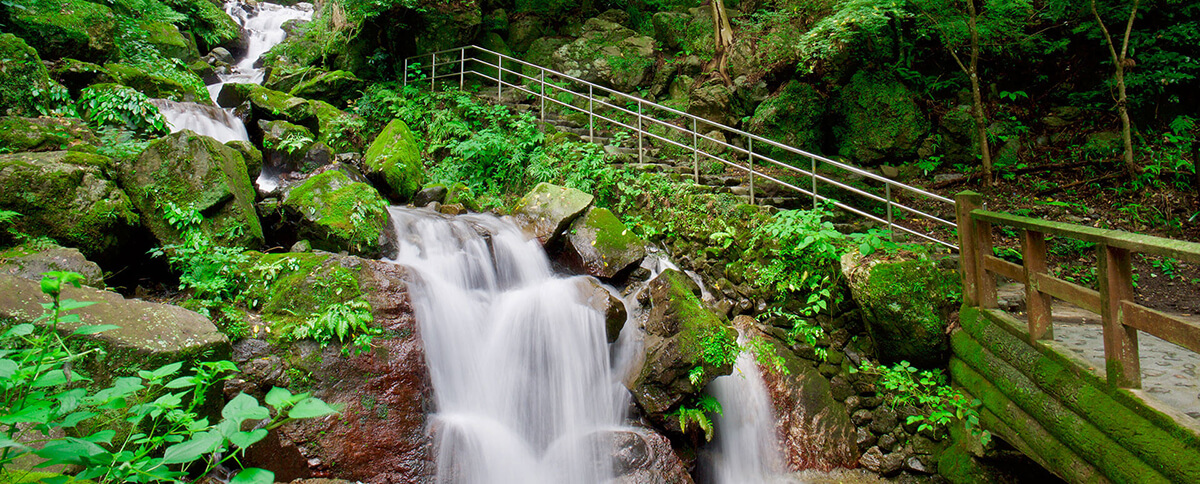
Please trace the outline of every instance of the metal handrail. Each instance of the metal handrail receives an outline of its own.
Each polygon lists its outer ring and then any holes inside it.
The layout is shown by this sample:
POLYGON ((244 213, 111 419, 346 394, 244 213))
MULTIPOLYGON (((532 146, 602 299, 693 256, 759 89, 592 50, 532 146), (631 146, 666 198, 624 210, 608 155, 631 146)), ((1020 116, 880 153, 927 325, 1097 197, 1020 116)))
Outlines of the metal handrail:
POLYGON ((957 246, 950 241, 900 225, 893 218, 895 208, 948 228, 955 228, 954 222, 893 200, 893 188, 954 207, 954 200, 872 173, 868 171, 735 128, 662 105, 522 60, 477 46, 472 45, 433 52, 405 58, 402 79, 407 85, 410 70, 429 70, 428 85, 435 88, 438 79, 457 78, 461 90, 467 74, 490 81, 495 81, 498 98, 507 87, 535 97, 541 103, 541 115, 544 121, 547 102, 589 115, 589 138, 594 140, 596 118, 632 131, 638 138, 638 160, 642 161, 644 153, 644 138, 649 137, 693 152, 693 176, 698 184, 700 155, 746 172, 749 180, 751 204, 755 202, 755 177, 759 177, 812 198, 814 204, 832 199, 817 192, 819 182, 886 205, 886 219, 835 200, 835 207, 886 225, 893 233, 897 230, 957 250, 957 246), (883 184, 883 196, 871 193, 818 173, 818 162, 883 184), (810 160, 809 170, 775 159, 754 150, 755 144, 766 145, 810 160), (757 160, 760 166, 770 165, 812 180, 812 188, 802 188, 765 173, 754 167, 757 160), (745 139, 748 147, 741 147, 699 132, 699 126, 745 139), (647 130, 646 121, 684 136, 691 136, 691 146, 647 130), (637 118, 637 122, 627 124, 596 112, 598 106, 637 118), (551 92, 565 93, 587 101, 587 109, 554 98, 547 91, 547 83, 551 92), (647 109, 661 111, 677 117, 686 126, 680 126, 645 113, 647 109), (547 81, 548 76, 588 88, 586 92, 578 92, 547 81), (733 161, 700 148, 701 140, 729 153, 733 161), (495 70, 493 74, 467 68, 467 61, 495 70), (615 104, 611 99, 637 103, 637 111, 615 104), (526 67, 536 69, 538 74, 536 78, 518 70, 526 67), (539 83, 541 88, 526 88, 523 82, 539 83), (429 64, 416 64, 412 60, 430 58, 429 64), (518 83, 505 81, 506 76, 517 77, 518 83), (494 57, 495 63, 480 57, 494 57), (468 56, 468 49, 477 53, 468 56), (597 96, 597 89, 606 96, 597 96))

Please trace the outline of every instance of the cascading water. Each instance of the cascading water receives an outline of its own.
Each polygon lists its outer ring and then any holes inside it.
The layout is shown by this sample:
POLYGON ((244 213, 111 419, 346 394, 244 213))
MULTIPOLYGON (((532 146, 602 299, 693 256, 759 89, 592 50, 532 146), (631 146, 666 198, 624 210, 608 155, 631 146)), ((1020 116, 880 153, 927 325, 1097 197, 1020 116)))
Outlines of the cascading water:
MULTIPOLYGON (((772 402, 752 352, 747 350, 738 355, 732 375, 717 377, 708 387, 709 393, 721 403, 724 412, 715 419, 716 438, 714 443, 716 450, 712 463, 712 484, 758 484, 792 482, 783 473, 783 462, 775 429, 775 419, 772 402)), ((739 334, 739 344, 745 344, 743 337, 739 334)))
POLYGON ((423 340, 437 404, 433 427, 436 437, 438 482, 473 483, 603 483, 611 477, 607 433, 621 425, 627 394, 611 368, 602 315, 584 302, 580 285, 588 283, 582 277, 562 278, 553 276, 548 259, 536 241, 528 241, 514 225, 489 215, 468 215, 451 218, 426 210, 391 208, 400 240, 396 263, 410 267, 416 276, 410 291, 423 340))
MULTIPOLYGON (((225 2, 225 11, 247 32, 248 42, 246 54, 228 71, 218 75, 220 81, 207 86, 211 98, 215 100, 225 83, 263 83, 265 69, 256 66, 263 55, 286 38, 282 25, 289 20, 311 20, 313 8, 311 4, 301 3, 288 7, 262 2, 251 7, 239 0, 225 2)), ((199 103, 154 100, 173 132, 187 129, 223 142, 249 139, 245 126, 230 110, 199 103)))

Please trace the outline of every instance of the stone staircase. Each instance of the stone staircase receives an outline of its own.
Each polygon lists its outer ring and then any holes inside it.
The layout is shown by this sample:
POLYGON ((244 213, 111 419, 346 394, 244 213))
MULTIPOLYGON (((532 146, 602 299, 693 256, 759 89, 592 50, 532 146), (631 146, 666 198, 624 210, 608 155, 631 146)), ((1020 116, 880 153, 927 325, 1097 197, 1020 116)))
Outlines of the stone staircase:
MULTIPOLYGON (((636 132, 627 138, 619 139, 615 136, 616 132, 599 121, 592 134, 587 125, 570 119, 548 105, 544 118, 547 130, 569 133, 578 136, 580 140, 597 144, 609 155, 614 166, 643 171, 668 174, 677 180, 694 180, 693 160, 691 154, 677 158, 664 155, 662 147, 666 143, 648 136, 643 139, 642 155, 639 161, 636 132)), ((729 193, 749 203, 751 189, 746 173, 729 167, 722 173, 713 174, 704 169, 706 157, 701 156, 702 166, 697 189, 713 193, 729 193)), ((785 209, 811 207, 811 199, 786 189, 768 180, 757 178, 755 182, 755 203, 785 209)), ((506 106, 516 113, 528 113, 541 121, 540 104, 537 99, 510 88, 499 99, 494 90, 485 90, 477 95, 485 101, 506 106)))

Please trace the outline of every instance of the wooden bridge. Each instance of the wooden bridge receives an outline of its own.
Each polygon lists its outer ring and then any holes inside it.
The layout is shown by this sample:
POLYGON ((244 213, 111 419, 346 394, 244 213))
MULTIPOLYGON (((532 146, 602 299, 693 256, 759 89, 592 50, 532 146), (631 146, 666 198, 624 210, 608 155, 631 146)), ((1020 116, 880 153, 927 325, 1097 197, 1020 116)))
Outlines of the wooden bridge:
POLYGON ((952 333, 950 371, 954 385, 983 402, 980 424, 1069 482, 1200 482, 1200 428, 1195 417, 1162 402, 1142 388, 1142 363, 1139 353, 1139 331, 1194 352, 1200 352, 1200 323, 1148 308, 1135 302, 1131 254, 1140 253, 1200 263, 1200 244, 1112 230, 1054 222, 984 210, 981 195, 965 191, 956 197, 956 214, 961 252, 964 303, 960 316, 962 329, 952 333), (1104 364, 1088 360, 1054 338, 1054 298, 1100 315, 1104 364), (1096 244, 1098 291, 1052 276, 1047 266, 1047 234, 1096 244), (1020 230, 1022 265, 1014 264, 993 255, 993 225, 1020 230), (1012 280, 1024 286, 1026 309, 1024 316, 997 308, 997 277, 1012 280))

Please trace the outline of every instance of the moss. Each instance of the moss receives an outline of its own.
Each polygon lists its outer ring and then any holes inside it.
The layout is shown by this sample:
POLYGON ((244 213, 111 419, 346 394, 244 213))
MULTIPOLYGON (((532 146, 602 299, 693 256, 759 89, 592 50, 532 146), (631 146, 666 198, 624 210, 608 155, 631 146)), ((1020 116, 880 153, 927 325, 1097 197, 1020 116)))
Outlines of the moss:
POLYGON ((706 375, 716 376, 722 367, 729 367, 737 357, 737 333, 732 326, 704 307, 702 302, 692 291, 693 282, 682 273, 677 271, 666 271, 662 275, 668 278, 669 286, 668 298, 677 311, 677 316, 681 324, 679 335, 680 351, 686 360, 702 362, 706 375))
POLYGON ((370 176, 386 185, 390 190, 389 197, 401 201, 411 198, 420 188, 424 181, 425 175, 420 155, 419 145, 411 131, 403 121, 396 119, 388 124, 369 147, 364 157, 364 163, 370 176))
POLYGON ((49 89, 51 85, 49 74, 37 52, 18 36, 7 34, 0 34, 0 114, 24 116, 38 116, 39 101, 32 95, 33 89, 49 89))
POLYGON ((867 163, 892 158, 912 156, 925 133, 929 131, 929 123, 915 101, 916 96, 900 82, 887 75, 860 70, 841 91, 840 101, 836 105, 844 121, 834 129, 842 155, 867 163))
POLYGON ((357 98, 358 93, 364 83, 351 73, 346 71, 338 70, 330 72, 322 73, 299 83, 289 92, 293 95, 308 99, 317 99, 331 103, 337 106, 345 106, 349 100, 357 98))
POLYGON ((960 278, 952 269, 939 267, 936 262, 926 259, 895 262, 880 262, 871 268, 865 285, 854 294, 864 309, 873 338, 878 343, 881 357, 888 361, 906 360, 921 366, 941 366, 947 348, 946 331, 949 313, 959 305, 962 290, 960 278))
MULTIPOLYGON (((821 123, 825 110, 825 100, 811 85, 792 80, 781 91, 759 104, 749 122, 750 131, 780 142, 814 152, 819 152, 823 141, 821 123)), ((772 147, 772 153, 779 159, 787 159, 791 157, 772 147)))
POLYGON ((85 144, 92 145, 97 143, 96 137, 80 120, 71 118, 33 118, 5 117, 0 119, 0 152, 37 151, 57 151, 85 144))
POLYGON ((178 28, 171 24, 163 22, 148 21, 139 24, 138 27, 147 33, 146 42, 152 45, 162 54, 167 57, 189 62, 199 58, 199 54, 194 44, 180 32, 178 28))
POLYGON ((262 311, 265 317, 279 328, 283 329, 330 305, 357 299, 363 296, 358 282, 359 268, 346 266, 347 259, 323 252, 305 253, 267 254, 252 258, 253 262, 247 265, 247 273, 253 282, 245 293, 249 305, 262 311))
POLYGON ((176 100, 180 101, 197 99, 197 93, 176 80, 150 73, 141 68, 125 64, 110 63, 105 65, 105 69, 117 83, 135 89, 149 97, 176 100))
POLYGON ((288 193, 284 201, 284 208, 308 222, 300 224, 299 237, 311 240, 314 248, 332 251, 348 250, 353 253, 367 255, 377 255, 382 248, 380 243, 388 226, 389 217, 386 203, 373 188, 363 183, 353 182, 342 172, 332 170, 312 177, 288 193))
POLYGON ((49 59, 68 57, 89 60, 102 60, 109 56, 113 48, 113 38, 116 27, 116 17, 110 8, 100 4, 77 0, 61 0, 55 5, 59 8, 34 8, 18 9, 10 8, 11 18, 15 33, 39 47, 41 54, 49 59))

